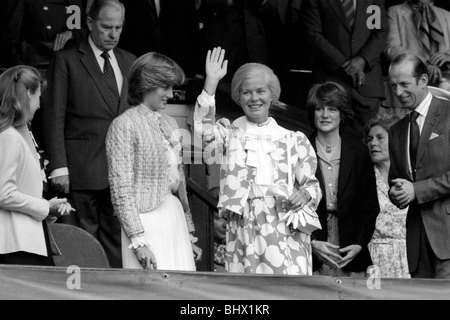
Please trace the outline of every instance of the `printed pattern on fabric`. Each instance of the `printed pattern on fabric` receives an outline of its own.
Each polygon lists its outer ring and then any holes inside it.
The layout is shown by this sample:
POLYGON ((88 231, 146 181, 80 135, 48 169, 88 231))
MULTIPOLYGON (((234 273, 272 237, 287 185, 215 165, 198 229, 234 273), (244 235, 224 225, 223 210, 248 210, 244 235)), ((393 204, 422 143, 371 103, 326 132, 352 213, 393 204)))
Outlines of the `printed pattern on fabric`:
POLYGON ((388 193, 389 188, 386 185, 378 169, 375 167, 376 180, 377 184, 377 190, 380 207, 380 212, 376 221, 376 227, 371 241, 368 246, 373 263, 379 267, 381 272, 380 276, 383 278, 410 278, 408 267, 406 249, 406 221, 407 209, 400 209, 393 205, 389 198, 388 193))

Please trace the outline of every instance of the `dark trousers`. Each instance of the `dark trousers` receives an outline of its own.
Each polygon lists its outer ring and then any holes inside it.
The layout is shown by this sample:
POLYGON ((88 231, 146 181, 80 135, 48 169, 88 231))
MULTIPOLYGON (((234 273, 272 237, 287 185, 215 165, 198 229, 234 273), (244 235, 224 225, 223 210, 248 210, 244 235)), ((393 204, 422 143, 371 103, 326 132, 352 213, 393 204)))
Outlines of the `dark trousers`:
POLYGON ((0 264, 11 265, 21 265, 44 266, 55 266, 53 259, 50 246, 49 240, 48 229, 44 226, 45 220, 43 223, 44 235, 45 237, 48 256, 42 256, 35 254, 27 252, 19 251, 21 252, 16 252, 5 254, 0 254, 0 264))
POLYGON ((80 227, 94 236, 102 245, 108 258, 111 268, 122 268, 121 239, 121 226, 117 217, 113 215, 113 209, 111 201, 110 188, 100 190, 72 191, 68 199, 71 204, 77 211, 59 221, 80 227))
POLYGON ((417 269, 410 273, 412 278, 427 278, 446 279, 450 279, 450 260, 442 260, 437 258, 431 246, 426 233, 423 223, 422 219, 420 219, 420 235, 419 256, 418 258, 417 269))
POLYGON ((352 123, 350 127, 358 133, 363 137, 365 136, 365 132, 364 127, 368 121, 376 116, 379 110, 380 102, 380 98, 368 98, 361 95, 354 89, 351 89, 351 99, 352 109, 354 112, 354 118, 352 123))

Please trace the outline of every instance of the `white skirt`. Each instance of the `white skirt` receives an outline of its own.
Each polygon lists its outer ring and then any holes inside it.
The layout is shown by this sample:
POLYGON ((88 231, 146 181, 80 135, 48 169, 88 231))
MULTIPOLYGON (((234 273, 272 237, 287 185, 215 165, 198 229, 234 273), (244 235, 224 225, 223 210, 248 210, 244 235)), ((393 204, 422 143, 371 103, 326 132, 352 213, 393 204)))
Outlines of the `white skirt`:
MULTIPOLYGON (((155 256, 158 270, 196 271, 196 268, 189 233, 183 209, 179 199, 169 193, 159 207, 147 213, 140 214, 140 219, 145 231, 144 235, 147 241, 150 245, 151 250, 155 256)), ((123 268, 130 269, 142 269, 132 249, 128 248, 131 243, 122 230, 122 252, 123 268)))

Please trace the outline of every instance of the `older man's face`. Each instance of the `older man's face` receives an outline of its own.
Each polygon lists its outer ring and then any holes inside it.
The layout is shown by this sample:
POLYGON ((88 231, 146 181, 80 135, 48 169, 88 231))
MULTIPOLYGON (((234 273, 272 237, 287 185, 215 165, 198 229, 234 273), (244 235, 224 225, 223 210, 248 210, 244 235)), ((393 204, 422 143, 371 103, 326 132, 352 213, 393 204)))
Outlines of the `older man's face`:
POLYGON ((100 12, 100 13, 95 21, 90 18, 87 19, 88 26, 91 33, 91 37, 93 41, 98 48, 103 51, 109 51, 115 48, 119 42, 124 22, 124 9, 114 6, 105 6, 100 12))

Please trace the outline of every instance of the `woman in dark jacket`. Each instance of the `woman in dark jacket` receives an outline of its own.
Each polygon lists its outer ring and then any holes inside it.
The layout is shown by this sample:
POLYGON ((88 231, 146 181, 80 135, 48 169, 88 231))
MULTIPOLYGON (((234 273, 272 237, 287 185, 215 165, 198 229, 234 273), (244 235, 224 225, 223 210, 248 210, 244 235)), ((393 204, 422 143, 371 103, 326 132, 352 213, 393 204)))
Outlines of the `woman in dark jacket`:
POLYGON ((377 197, 376 184, 372 161, 367 148, 359 137, 345 130, 353 116, 348 94, 342 86, 333 82, 328 82, 321 84, 317 84, 310 90, 307 102, 308 118, 315 130, 313 135, 309 139, 316 151, 319 164, 316 174, 322 190, 323 196, 317 211, 323 228, 313 233, 311 241, 314 253, 313 268, 316 274, 334 276, 345 276, 364 277, 367 269, 372 263, 367 246, 374 231, 376 218, 380 210, 377 197))

